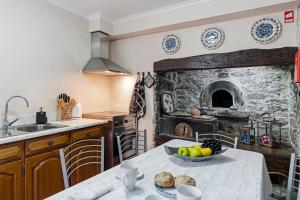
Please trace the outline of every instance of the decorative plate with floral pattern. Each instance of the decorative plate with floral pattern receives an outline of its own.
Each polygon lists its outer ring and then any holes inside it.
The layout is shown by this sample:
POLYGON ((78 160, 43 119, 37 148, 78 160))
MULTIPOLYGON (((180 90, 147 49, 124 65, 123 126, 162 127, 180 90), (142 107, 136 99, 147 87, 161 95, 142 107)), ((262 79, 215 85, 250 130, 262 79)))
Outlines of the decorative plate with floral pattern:
POLYGON ((216 49, 218 48, 224 43, 225 37, 224 31, 218 28, 208 28, 202 33, 201 40, 205 48, 206 47, 208 49, 216 49))
POLYGON ((168 35, 163 39, 162 43, 162 47, 165 52, 170 55, 173 54, 177 53, 179 50, 181 46, 181 42, 179 37, 173 34, 169 35, 168 35))
POLYGON ((254 23, 251 30, 251 34, 254 40, 262 44, 268 44, 275 41, 277 39, 278 39, 281 34, 282 28, 280 21, 269 17, 265 17, 267 18, 263 18, 254 23))

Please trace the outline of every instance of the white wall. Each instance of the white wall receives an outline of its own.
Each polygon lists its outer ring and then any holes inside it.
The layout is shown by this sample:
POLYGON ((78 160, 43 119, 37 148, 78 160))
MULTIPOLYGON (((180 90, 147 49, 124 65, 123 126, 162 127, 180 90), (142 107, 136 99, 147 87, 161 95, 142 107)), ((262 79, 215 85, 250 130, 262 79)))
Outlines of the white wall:
MULTIPOLYGON (((179 6, 172 6, 166 9, 163 8, 158 10, 146 12, 116 20, 113 25, 113 31, 114 35, 118 35, 141 31, 180 23, 185 22, 213 17, 222 16, 229 14, 245 12, 251 10, 255 10, 264 7, 273 6, 284 3, 286 4, 290 3, 294 4, 297 0, 250 0, 215 0, 211 1, 190 1, 179 6)), ((267 10, 263 11, 267 13, 267 10)))
MULTIPOLYGON (((222 28, 225 33, 225 42, 222 47, 216 50, 207 50, 202 45, 200 39, 203 30, 209 26, 202 26, 178 30, 176 31, 156 34, 120 40, 116 41, 112 43, 112 59, 118 63, 126 67, 131 71, 137 72, 146 71, 153 71, 153 62, 164 59, 171 58, 177 58, 203 54, 227 52, 244 49, 255 48, 274 48, 288 46, 296 46, 296 23, 284 24, 283 21, 283 12, 268 15, 281 20, 283 27, 283 31, 281 37, 273 43, 268 45, 261 45, 257 43, 251 38, 250 29, 253 23, 261 17, 254 17, 225 22, 220 24, 212 24, 211 26, 216 26, 222 28), (161 48, 161 41, 168 33, 175 33, 181 38, 182 46, 177 54, 170 56, 166 55, 161 48)), ((112 83, 113 87, 112 94, 112 108, 122 109, 122 110, 127 112, 131 93, 120 93, 120 92, 124 86, 123 83, 129 77, 117 77, 112 83)), ((153 114, 153 89, 146 89, 147 109, 147 113, 144 119, 141 121, 141 125, 147 128, 151 131, 153 130, 152 124, 153 114)))
MULTIPOLYGON (((3 113, 6 99, 17 94, 27 97, 30 103, 30 108, 26 109, 23 102, 16 100, 10 104, 10 114, 33 115, 43 105, 48 113, 54 113, 56 109, 56 97, 60 92, 65 92, 76 98, 82 103, 84 112, 107 110, 127 111, 131 95, 135 77, 114 77, 84 76, 79 72, 90 57, 90 37, 88 21, 71 13, 40 0, 0 0, 0 66, 1 70, 0 77, 0 113, 3 113)), ((120 40, 113 42, 112 47, 112 59, 132 71, 153 71, 153 62, 162 59, 197 55, 209 53, 224 52, 252 48, 272 48, 296 45, 296 24, 283 24, 283 33, 279 40, 267 46, 257 44, 250 36, 250 26, 260 17, 252 17, 243 19, 216 24, 226 32, 226 40, 222 47, 214 51, 206 50, 200 43, 200 35, 207 26, 202 26, 178 30, 173 32, 180 36, 182 41, 182 46, 179 52, 172 56, 168 56, 161 50, 161 42, 166 33, 162 33, 120 40)), ((147 113, 140 125, 152 131, 153 105, 153 89, 146 89, 147 113)), ((282 21, 283 13, 276 13, 271 15, 282 21)))
POLYGON ((1 70, 0 77, 0 112, 4 113, 5 102, 11 95, 22 95, 29 99, 30 109, 25 108, 24 103, 19 100, 10 103, 10 114, 15 115, 16 113, 24 115, 31 115, 38 111, 40 106, 43 106, 49 114, 56 111, 56 98, 59 93, 65 92, 71 96, 76 98, 82 103, 84 112, 88 112, 105 110, 109 110, 111 104, 110 99, 111 93, 110 86, 110 78, 106 77, 97 78, 93 76, 84 76, 79 72, 90 57, 90 40, 89 25, 88 21, 71 13, 40 0, 0 0, 0 66, 1 70))

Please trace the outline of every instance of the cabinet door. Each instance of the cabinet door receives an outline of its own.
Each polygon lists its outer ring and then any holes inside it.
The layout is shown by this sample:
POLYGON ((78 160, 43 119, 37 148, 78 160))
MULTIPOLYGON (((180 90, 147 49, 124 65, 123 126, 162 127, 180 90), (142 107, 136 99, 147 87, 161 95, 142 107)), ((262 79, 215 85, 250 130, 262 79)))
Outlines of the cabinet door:
POLYGON ((0 200, 18 200, 23 199, 23 195, 24 187, 22 171, 22 161, 20 160, 18 161, 17 161, 6 164, 0 166, 0 200))
MULTIPOLYGON (((71 186, 72 186, 83 181, 100 173, 100 165, 98 164, 91 164, 83 166, 80 167, 78 166, 82 165, 87 162, 96 162, 100 163, 100 159, 98 158, 91 158, 80 161, 83 157, 84 156, 80 155, 83 151, 91 151, 95 150, 95 147, 91 148, 86 148, 79 150, 76 154, 74 159, 72 159, 72 162, 76 162, 78 163, 74 164, 74 168, 79 167, 72 175, 71 176, 71 186)), ((87 156, 98 156, 101 154, 97 153, 87 153, 87 156)), ((89 143, 85 143, 85 145, 93 145, 97 143, 90 142, 89 143)), ((77 145, 73 148, 79 147, 81 146, 77 145)), ((100 150, 98 147, 97 150, 100 150)))
POLYGON ((27 157, 25 161, 26 169, 25 182, 26 200, 38 200, 43 199, 63 190, 64 190, 63 175, 62 175, 60 159, 59 150, 56 150, 51 152, 42 154, 28 158, 27 157))
MULTIPOLYGON (((77 170, 71 175, 71 184, 72 186, 87 179, 100 173, 100 166, 96 164, 89 164, 91 165, 86 165, 81 167, 77 170)), ((100 128, 98 127, 93 127, 72 132, 71 139, 71 143, 81 141, 87 139, 98 139, 101 137, 102 133, 100 128)), ((90 151, 95 150, 95 147, 90 148, 85 148, 75 152, 72 156, 76 157, 71 161, 79 163, 74 165, 76 167, 85 162, 100 162, 100 159, 96 158, 92 158, 85 160, 82 162, 78 161, 83 158, 80 153, 84 151, 90 151)), ((80 146, 85 145, 89 145, 98 144, 96 143, 91 141, 89 142, 80 143, 77 145, 73 145, 72 149, 80 148, 80 146)), ((85 156, 99 156, 99 153, 87 153, 89 154, 85 154, 85 156)))

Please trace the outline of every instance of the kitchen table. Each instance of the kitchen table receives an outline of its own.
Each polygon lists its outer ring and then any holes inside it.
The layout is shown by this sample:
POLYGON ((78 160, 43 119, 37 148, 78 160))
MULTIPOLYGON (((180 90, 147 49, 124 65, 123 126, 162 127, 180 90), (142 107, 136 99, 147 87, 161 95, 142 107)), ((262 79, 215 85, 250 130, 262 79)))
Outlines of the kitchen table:
MULTIPOLYGON (((154 176, 158 173, 164 171, 170 172, 175 176, 184 174, 192 177, 196 180, 198 188, 202 191, 203 195, 202 200, 265 200, 271 192, 272 188, 271 182, 268 173, 263 155, 259 153, 230 148, 220 156, 211 159, 203 162, 193 163, 184 162, 176 157, 167 155, 164 149, 163 144, 131 160, 144 172, 144 178, 137 181, 136 190, 127 194, 123 191, 121 182, 115 176, 120 168, 117 166, 96 176, 91 178, 72 187, 48 198, 48 200, 59 200, 68 199, 69 195, 80 191, 83 187, 99 188, 112 185, 114 189, 98 199, 104 200, 113 200, 132 199, 141 200, 150 194, 155 194, 161 197, 162 200, 166 198, 159 195, 156 191, 154 185, 154 176)), ((195 142, 174 139, 168 142, 165 145, 177 147, 184 146, 192 146, 196 144, 195 142)))

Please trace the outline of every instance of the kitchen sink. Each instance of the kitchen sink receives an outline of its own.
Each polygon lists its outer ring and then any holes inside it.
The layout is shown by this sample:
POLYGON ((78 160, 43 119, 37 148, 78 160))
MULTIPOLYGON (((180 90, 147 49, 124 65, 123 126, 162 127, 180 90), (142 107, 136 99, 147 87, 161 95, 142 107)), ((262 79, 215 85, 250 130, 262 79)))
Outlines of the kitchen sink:
POLYGON ((46 124, 33 124, 23 125, 15 127, 12 128, 18 131, 27 132, 38 132, 47 130, 60 128, 67 127, 69 127, 65 125, 61 125, 48 123, 46 124))

